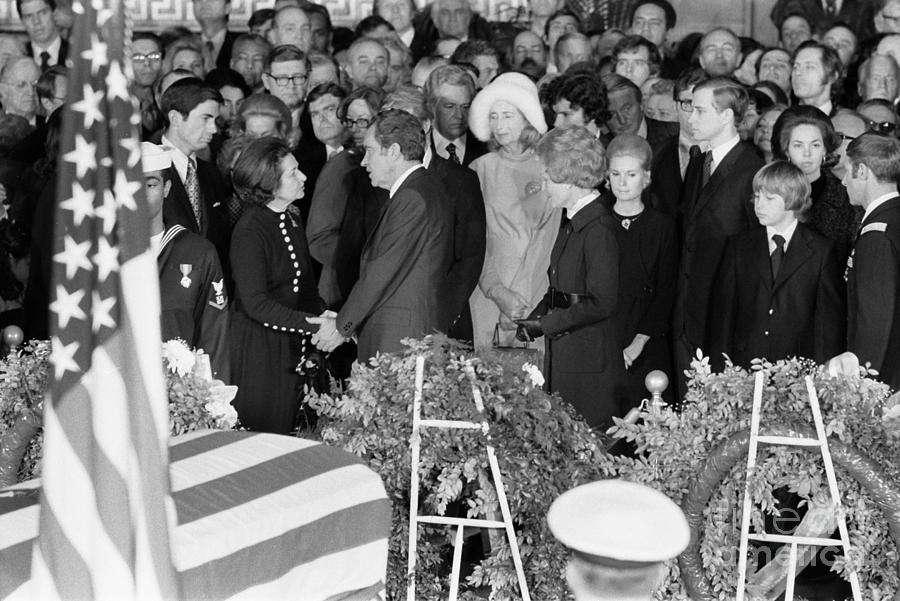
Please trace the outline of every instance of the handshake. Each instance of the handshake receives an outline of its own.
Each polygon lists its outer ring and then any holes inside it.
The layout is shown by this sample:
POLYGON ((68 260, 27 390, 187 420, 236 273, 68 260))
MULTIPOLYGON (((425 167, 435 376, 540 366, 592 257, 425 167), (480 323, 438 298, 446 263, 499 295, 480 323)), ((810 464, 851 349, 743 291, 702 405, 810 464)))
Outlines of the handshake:
POLYGON ((336 321, 337 314, 333 311, 327 310, 317 317, 307 317, 306 319, 309 323, 319 325, 319 330, 312 336, 311 341, 320 351, 329 353, 348 340, 336 330, 336 321))

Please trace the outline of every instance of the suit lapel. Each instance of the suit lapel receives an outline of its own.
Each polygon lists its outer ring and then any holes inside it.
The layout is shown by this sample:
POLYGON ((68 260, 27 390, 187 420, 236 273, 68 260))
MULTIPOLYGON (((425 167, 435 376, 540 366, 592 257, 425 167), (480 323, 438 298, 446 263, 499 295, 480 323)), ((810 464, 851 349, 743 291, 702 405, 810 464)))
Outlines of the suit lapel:
POLYGON ((814 252, 810 245, 809 239, 803 226, 798 224, 791 241, 787 249, 774 285, 775 290, 779 287, 812 256, 814 252))
POLYGON ((191 226, 189 229, 196 233, 200 233, 196 225, 196 220, 185 188, 176 168, 173 165, 169 167, 169 174, 172 185, 167 200, 177 207, 177 212, 184 214, 186 217, 190 217, 189 221, 191 226))
POLYGON ((692 212, 694 216, 701 211, 714 195, 717 188, 725 183, 730 172, 743 151, 742 142, 739 142, 723 159, 712 174, 706 186, 701 188, 695 205, 692 212))
MULTIPOLYGON (((376 223, 368 237, 363 248, 363 255, 365 255, 372 241, 375 234, 381 226, 385 216, 388 212, 393 199, 393 197, 389 197, 384 206, 380 214, 376 223)), ((426 169, 422 168, 411 173, 395 192, 394 197, 410 185, 414 181, 426 173, 426 169)))
POLYGON ((753 263, 756 265, 759 277, 767 291, 771 291, 773 287, 771 268, 771 260, 770 256, 766 229, 763 227, 748 238, 748 250, 745 256, 749 256, 753 257, 753 263))

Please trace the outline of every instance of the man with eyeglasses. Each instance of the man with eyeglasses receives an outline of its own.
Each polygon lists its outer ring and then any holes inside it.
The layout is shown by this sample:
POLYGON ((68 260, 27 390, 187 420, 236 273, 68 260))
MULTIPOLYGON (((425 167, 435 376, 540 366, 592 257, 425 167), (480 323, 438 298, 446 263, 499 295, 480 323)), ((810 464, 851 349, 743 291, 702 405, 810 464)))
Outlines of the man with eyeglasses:
POLYGON ((55 0, 16 0, 17 11, 22 21, 29 40, 25 47, 27 56, 32 57, 37 66, 43 71, 54 65, 65 65, 68 49, 68 42, 62 38, 54 19, 56 4, 55 0))
POLYGON ((892 136, 896 136, 898 123, 900 119, 892 103, 883 99, 872 99, 861 103, 857 107, 857 112, 862 116, 866 123, 866 130, 881 133, 892 136))
POLYGON ((161 117, 153 93, 153 86, 161 71, 163 54, 162 49, 162 43, 158 36, 152 33, 139 32, 134 34, 132 43, 133 91, 139 102, 142 121, 143 138, 146 139, 161 127, 161 117))
POLYGON ((845 166, 843 159, 847 148, 850 142, 867 131, 867 127, 866 120, 855 111, 848 109, 839 109, 831 119, 832 124, 837 134, 841 138, 841 142, 835 152, 838 161, 831 169, 832 173, 839 179, 843 179, 845 166))
POLYGON ((792 89, 800 104, 814 106, 827 115, 831 116, 836 108, 832 101, 833 87, 840 78, 842 64, 836 51, 820 42, 811 40, 802 43, 795 54, 791 77, 792 89))
POLYGON ((41 74, 39 67, 31 58, 21 57, 9 60, 0 74, 0 100, 3 110, 7 114, 18 115, 28 120, 31 125, 38 126, 43 120, 37 118, 38 103, 35 89, 35 85, 41 74))
POLYGON ((309 62, 305 53, 292 45, 283 45, 274 48, 269 54, 264 65, 262 80, 264 86, 268 92, 283 102, 291 110, 292 120, 292 128, 298 128, 304 105, 310 68, 309 62))
POLYGON ((731 76, 740 64, 742 59, 740 40, 734 32, 727 28, 717 27, 708 32, 703 36, 699 45, 699 61, 700 65, 710 77, 731 76))
POLYGON ((693 87, 707 79, 705 72, 695 68, 687 71, 675 81, 673 93, 675 104, 675 110, 679 126, 678 134, 667 139, 654 149, 651 167, 651 198, 658 202, 653 206, 675 218, 680 219, 679 211, 684 178, 692 153, 704 152, 706 148, 706 142, 697 141, 692 135, 689 120, 693 110, 693 87))

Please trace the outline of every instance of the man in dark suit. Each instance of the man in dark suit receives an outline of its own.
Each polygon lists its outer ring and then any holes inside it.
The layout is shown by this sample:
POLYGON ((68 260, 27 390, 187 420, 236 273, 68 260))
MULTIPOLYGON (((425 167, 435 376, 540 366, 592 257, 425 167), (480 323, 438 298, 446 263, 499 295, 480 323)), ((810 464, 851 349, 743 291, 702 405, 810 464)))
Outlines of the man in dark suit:
POLYGON ((860 363, 869 363, 880 375, 880 379, 895 389, 900 389, 900 199, 896 183, 900 175, 900 140, 883 134, 867 133, 850 142, 844 160, 846 170, 843 180, 851 203, 865 208, 860 232, 847 266, 846 275, 848 294, 848 350, 858 358, 860 363))
POLYGON ((450 204, 443 196, 441 185, 421 165, 425 149, 425 138, 421 123, 413 115, 394 109, 381 113, 367 131, 363 163, 374 186, 389 190, 389 200, 363 250, 360 265, 360 276, 336 317, 327 314, 308 320, 321 326, 312 341, 322 350, 329 352, 355 333, 358 339, 358 360, 365 362, 379 352, 400 352, 403 348, 401 340, 406 337, 419 337, 442 328, 443 306, 440 296, 453 257, 450 204))
POLYGON ((650 189, 651 206, 666 213, 680 222, 681 214, 680 208, 681 194, 684 178, 691 155, 691 148, 695 147, 695 153, 705 150, 693 139, 688 121, 692 113, 693 88, 707 77, 701 69, 690 69, 675 81, 674 89, 675 111, 678 118, 679 129, 678 134, 667 139, 654 148, 651 170, 652 175, 650 189))
POLYGON ((591 70, 583 69, 575 69, 563 73, 541 88, 540 95, 542 103, 551 108, 555 114, 554 127, 576 126, 585 128, 598 139, 601 135, 601 128, 609 118, 609 106, 606 89, 598 75, 591 70))
POLYGON ((228 21, 231 8, 231 0, 194 0, 193 4, 195 17, 201 29, 201 39, 207 51, 207 70, 227 68, 230 63, 233 44, 240 34, 228 30, 228 21))
POLYGON ((190 78, 173 83, 161 97, 161 111, 165 129, 161 139, 162 145, 171 149, 172 166, 168 168, 172 183, 172 188, 164 203, 163 216, 167 229, 178 224, 195 233, 206 237, 216 248, 225 273, 229 274, 229 233, 226 207, 223 201, 227 196, 223 181, 215 166, 197 157, 197 152, 207 147, 217 129, 216 122, 222 98, 218 91, 190 78))
POLYGON ((748 93, 738 82, 728 78, 714 78, 694 86, 690 124, 693 139, 708 144, 710 150, 693 158, 687 169, 682 203, 683 241, 673 322, 677 379, 679 383, 679 397, 683 396, 685 383, 682 374, 688 368, 697 349, 703 345, 707 337, 707 321, 713 283, 728 237, 746 230, 757 223, 751 202, 753 177, 763 163, 753 146, 741 141, 736 126, 742 119, 748 103, 748 93))
POLYGON ((26 55, 31 57, 42 71, 54 65, 65 65, 68 52, 68 42, 62 38, 54 19, 56 8, 56 0, 16 0, 16 6, 29 40, 26 45, 26 55))
POLYGON ((461 67, 454 65, 445 65, 436 69, 430 74, 425 86, 425 100, 434 118, 430 136, 430 142, 433 150, 437 156, 462 165, 467 166, 475 159, 487 152, 487 146, 468 131, 468 113, 471 102, 475 94, 475 84, 470 75, 461 67))
MULTIPOLYGON (((610 73, 602 78, 607 90, 609 106, 611 115, 607 124, 613 136, 625 133, 637 135, 647 140, 651 147, 655 147, 662 142, 678 133, 678 124, 659 121, 644 117, 642 107, 642 94, 639 87, 623 76, 614 73, 610 73)), ((608 145, 609 140, 604 140, 604 145, 608 145)))
POLYGON ((418 62, 423 57, 432 54, 438 41, 442 39, 457 39, 464 41, 470 39, 493 40, 491 24, 479 14, 473 11, 466 0, 436 0, 424 8, 414 20, 415 34, 410 46, 414 62, 418 62))
POLYGON ((724 352, 736 364, 750 369, 753 358, 764 358, 773 361, 794 356, 809 358, 822 363, 843 351, 845 344, 845 292, 834 242, 808 228, 796 219, 810 206, 809 184, 801 170, 787 161, 777 161, 763 167, 754 180, 754 209, 761 226, 735 235, 729 239, 716 282, 709 321, 711 334, 708 347, 714 368, 720 368, 724 352))

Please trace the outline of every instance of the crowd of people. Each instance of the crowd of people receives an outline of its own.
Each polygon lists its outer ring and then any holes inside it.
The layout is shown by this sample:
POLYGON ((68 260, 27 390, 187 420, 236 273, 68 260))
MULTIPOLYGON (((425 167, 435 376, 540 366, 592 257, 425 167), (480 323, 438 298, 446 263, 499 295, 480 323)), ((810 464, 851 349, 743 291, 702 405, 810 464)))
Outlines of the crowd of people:
MULTIPOLYGON (((216 376, 240 387, 235 403, 245 427, 284 434, 295 427, 304 390, 349 375, 352 363, 402 349, 402 339, 439 331, 481 349, 538 348, 544 353, 547 387, 574 405, 592 426, 603 427, 641 402, 646 373, 659 368, 670 375, 669 401, 684 395, 684 373, 701 348, 717 366, 800 355, 822 363, 851 354, 900 389, 900 145, 896 105, 900 92, 900 0, 779 0, 772 13, 780 43, 770 48, 723 27, 700 28, 676 43, 668 39, 678 15, 667 0, 625 0, 589 3, 531 0, 521 21, 492 23, 473 11, 466 0, 436 0, 420 11, 412 0, 380 0, 354 30, 333 26, 327 8, 301 0, 281 0, 252 14, 246 32, 229 29, 229 0, 193 0, 199 34, 186 29, 135 33, 131 42, 132 90, 141 114, 146 192, 158 256, 164 339, 179 337, 209 353, 216 376)), ((0 33, 0 129, 2 224, 2 322, 22 324, 29 338, 46 338, 54 305, 51 282, 59 140, 67 86, 65 23, 54 0, 16 0, 28 40, 0 33)))

